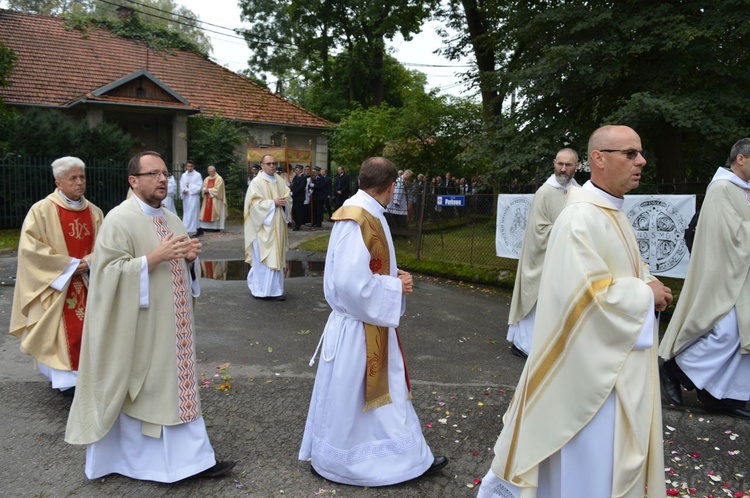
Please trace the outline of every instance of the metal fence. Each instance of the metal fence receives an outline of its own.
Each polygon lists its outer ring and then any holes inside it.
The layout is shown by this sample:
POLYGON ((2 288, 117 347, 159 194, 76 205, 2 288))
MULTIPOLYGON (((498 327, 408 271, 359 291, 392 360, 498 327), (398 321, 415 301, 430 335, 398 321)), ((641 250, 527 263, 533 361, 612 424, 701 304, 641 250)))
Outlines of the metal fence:
MULTIPOLYGON (((55 189, 54 179, 50 165, 55 158, 23 157, 13 157, 0 158, 0 229, 20 228, 28 211, 33 204, 45 197, 55 189)), ((108 161, 86 161, 86 176, 87 182, 86 197, 103 210, 104 214, 123 201, 127 193, 127 164, 108 161)))

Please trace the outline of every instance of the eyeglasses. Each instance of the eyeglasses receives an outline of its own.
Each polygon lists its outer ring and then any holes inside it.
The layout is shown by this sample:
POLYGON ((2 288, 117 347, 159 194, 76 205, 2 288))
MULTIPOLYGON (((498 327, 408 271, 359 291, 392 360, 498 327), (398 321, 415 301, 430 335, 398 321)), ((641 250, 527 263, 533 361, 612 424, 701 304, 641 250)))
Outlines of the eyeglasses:
POLYGON ((269 165, 269 166, 277 164, 274 162, 266 162, 264 163, 260 163, 264 165, 269 165))
POLYGON ((610 153, 615 152, 619 152, 625 154, 628 160, 632 160, 636 159, 639 153, 645 160, 646 156, 646 151, 642 150, 634 149, 627 149, 623 150, 619 149, 600 149, 600 152, 606 152, 610 153))
POLYGON ((165 179, 169 178, 170 174, 168 171, 149 171, 151 172, 138 173, 130 175, 133 176, 148 176, 154 179, 156 179, 162 175, 165 179))

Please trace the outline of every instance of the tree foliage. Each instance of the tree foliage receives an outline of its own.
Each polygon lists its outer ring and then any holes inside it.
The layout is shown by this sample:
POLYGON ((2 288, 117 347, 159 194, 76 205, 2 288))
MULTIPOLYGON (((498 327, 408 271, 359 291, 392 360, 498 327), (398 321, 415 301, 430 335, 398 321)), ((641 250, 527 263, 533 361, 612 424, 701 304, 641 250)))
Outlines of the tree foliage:
POLYGON ((156 49, 175 49, 193 51, 207 56, 211 51, 211 41, 200 28, 198 17, 188 8, 178 5, 172 0, 7 0, 10 9, 52 16, 62 16, 68 18, 70 27, 84 31, 92 26, 106 29, 122 37, 144 40, 156 49), (134 10, 134 15, 131 19, 119 20, 117 10, 120 5, 134 10))
POLYGON ((654 3, 644 0, 591 2, 580 0, 532 2, 504 0, 504 17, 497 27, 504 34, 495 38, 496 52, 504 55, 498 64, 498 87, 500 96, 506 87, 518 90, 518 105, 493 119, 486 153, 492 157, 497 171, 502 174, 531 173, 560 147, 569 143, 581 152, 585 151, 588 135, 601 124, 619 123, 633 126, 641 135, 645 147, 653 152, 648 164, 656 166, 656 178, 668 181, 703 175, 722 163, 731 144, 750 131, 750 115, 745 111, 750 97, 750 80, 743 74, 750 61, 750 15, 743 0, 716 2, 683 1, 654 3))
MULTIPOLYGON (((241 198, 245 195, 247 174, 246 163, 243 157, 237 155, 236 151, 238 146, 242 144, 242 139, 235 124, 218 116, 202 116, 191 117, 188 121, 188 157, 195 162, 203 172, 210 165, 216 166, 218 172, 224 179, 228 198, 236 200, 241 198)), ((231 205, 238 205, 232 201, 231 205)))
POLYGON ((373 106, 384 102, 385 91, 384 66, 386 54, 385 40, 391 40, 399 32, 407 41, 419 30, 424 20, 428 18, 438 0, 390 0, 382 2, 370 2, 362 0, 239 0, 243 19, 252 25, 244 34, 253 55, 248 62, 252 70, 258 72, 268 72, 285 81, 300 78, 318 80, 326 92, 333 83, 334 73, 332 58, 336 54, 340 68, 346 68, 345 81, 350 90, 348 101, 359 101, 360 105, 370 105, 357 97, 356 85, 364 84, 369 90, 373 106))
POLYGON ((8 126, 0 131, 0 143, 5 143, 5 149, 1 152, 22 155, 57 157, 71 155, 87 159, 109 159, 117 161, 127 161, 135 144, 134 138, 123 131, 115 124, 103 122, 92 127, 85 121, 77 122, 65 116, 60 111, 44 109, 32 109, 26 112, 15 112, 10 114, 8 126))
POLYGON ((472 174, 483 170, 487 163, 486 159, 481 159, 473 152, 482 129, 481 110, 479 105, 467 99, 426 94, 411 96, 406 104, 399 108, 383 105, 364 109, 359 107, 342 120, 332 137, 330 145, 333 162, 355 169, 369 156, 385 155, 401 168, 409 168, 420 173, 435 174, 444 172, 448 164, 453 172, 472 174))

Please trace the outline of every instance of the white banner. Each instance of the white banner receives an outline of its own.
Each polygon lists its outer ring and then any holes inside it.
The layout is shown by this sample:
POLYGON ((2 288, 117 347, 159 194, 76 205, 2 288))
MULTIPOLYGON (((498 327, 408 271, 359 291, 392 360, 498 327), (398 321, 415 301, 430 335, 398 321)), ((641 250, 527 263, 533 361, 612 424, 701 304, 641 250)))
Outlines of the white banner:
POLYGON ((496 238, 496 253, 498 257, 502 257, 515 259, 519 258, 524 234, 532 200, 534 195, 532 194, 498 194, 497 213, 496 238))
POLYGON ((684 240, 685 230, 695 212, 696 195, 626 195, 623 209, 631 222, 637 238, 642 260, 648 263, 651 273, 655 276, 685 278, 689 260, 689 252, 684 240))
MULTIPOLYGON (((685 278, 690 255, 684 241, 684 233, 695 211, 696 195, 626 195, 623 209, 631 221, 638 243, 642 259, 648 263, 652 275, 679 278, 685 278)), ((533 194, 502 194, 498 196, 496 239, 496 253, 498 257, 518 259, 520 252, 533 194)))

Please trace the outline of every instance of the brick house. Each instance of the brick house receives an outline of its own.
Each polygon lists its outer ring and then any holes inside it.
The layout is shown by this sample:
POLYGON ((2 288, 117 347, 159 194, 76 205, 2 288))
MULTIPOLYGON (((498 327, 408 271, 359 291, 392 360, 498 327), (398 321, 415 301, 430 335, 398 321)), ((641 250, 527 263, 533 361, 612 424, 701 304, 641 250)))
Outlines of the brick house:
POLYGON ((181 169, 189 154, 187 147, 187 123, 190 116, 198 115, 217 116, 240 123, 245 142, 238 154, 243 157, 245 147, 283 146, 285 142, 289 148, 312 150, 312 163, 323 166, 328 163, 328 147, 325 132, 332 124, 298 105, 272 93, 267 89, 197 54, 180 50, 156 51, 143 42, 119 37, 103 29, 91 28, 85 32, 67 27, 65 19, 0 9, 0 41, 15 52, 17 59, 6 87, 0 87, 0 96, 8 107, 17 108, 42 107, 58 109, 74 119, 86 119, 91 125, 103 121, 116 123, 140 142, 139 149, 161 151, 177 171, 181 169))

